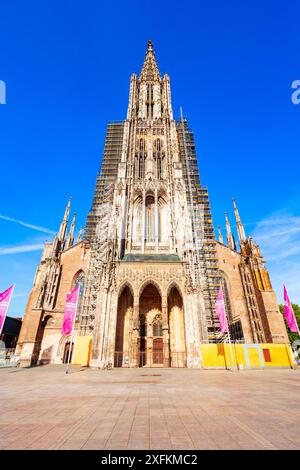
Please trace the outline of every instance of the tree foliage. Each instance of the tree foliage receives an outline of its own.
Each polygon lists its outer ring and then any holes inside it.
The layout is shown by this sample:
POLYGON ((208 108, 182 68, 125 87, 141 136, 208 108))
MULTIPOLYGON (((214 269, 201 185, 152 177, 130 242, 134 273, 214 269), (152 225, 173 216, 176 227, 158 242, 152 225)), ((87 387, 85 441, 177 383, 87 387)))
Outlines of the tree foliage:
MULTIPOLYGON (((297 304, 292 303, 292 307, 295 315, 298 326, 299 328, 300 326, 300 306, 297 304)), ((290 331, 286 321, 285 316, 284 319, 288 334, 290 342, 292 342, 298 339, 299 339, 299 335, 297 333, 293 333, 290 331)), ((279 306, 280 311, 284 317, 284 306, 285 305, 281 304, 279 306)))

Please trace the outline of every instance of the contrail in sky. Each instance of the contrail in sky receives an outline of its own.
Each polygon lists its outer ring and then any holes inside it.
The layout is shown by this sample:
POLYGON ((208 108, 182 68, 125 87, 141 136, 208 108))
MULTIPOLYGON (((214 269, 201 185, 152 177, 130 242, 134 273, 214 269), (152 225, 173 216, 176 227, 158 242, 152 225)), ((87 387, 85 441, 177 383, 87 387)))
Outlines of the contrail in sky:
POLYGON ((50 234, 54 235, 56 232, 47 228, 30 224, 26 222, 16 219, 7 216, 1 215, 0 214, 0 219, 2 219, 11 222, 16 223, 22 226, 33 229, 34 230, 50 234))
POLYGON ((38 243, 40 244, 17 245, 14 246, 0 247, 0 256, 3 255, 15 254, 36 251, 43 249, 44 245, 45 244, 38 243))

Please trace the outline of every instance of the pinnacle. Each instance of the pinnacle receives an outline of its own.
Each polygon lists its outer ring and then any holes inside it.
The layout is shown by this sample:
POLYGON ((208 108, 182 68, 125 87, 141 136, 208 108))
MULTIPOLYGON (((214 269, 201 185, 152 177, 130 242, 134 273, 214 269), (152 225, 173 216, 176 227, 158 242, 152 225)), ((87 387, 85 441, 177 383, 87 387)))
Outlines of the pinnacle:
POLYGON ((146 54, 144 62, 140 76, 140 80, 145 81, 160 81, 161 79, 160 74, 156 60, 155 55, 153 48, 153 44, 151 40, 149 40, 146 54))

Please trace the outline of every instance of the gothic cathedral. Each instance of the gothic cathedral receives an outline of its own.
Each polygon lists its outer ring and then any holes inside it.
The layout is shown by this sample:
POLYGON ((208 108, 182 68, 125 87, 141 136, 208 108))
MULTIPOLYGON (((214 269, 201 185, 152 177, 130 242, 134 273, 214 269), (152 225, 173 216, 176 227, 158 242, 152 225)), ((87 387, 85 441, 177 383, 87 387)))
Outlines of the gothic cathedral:
POLYGON ((244 343, 287 343, 288 339, 276 297, 258 245, 245 233, 235 201, 233 201, 239 244, 237 248, 227 215, 226 220, 227 239, 225 244, 220 230, 215 239, 207 188, 200 183, 193 133, 182 114, 178 121, 174 120, 171 101, 170 80, 168 75, 160 76, 151 40, 149 43, 140 76, 131 76, 128 110, 126 120, 108 124, 101 170, 97 178, 92 208, 88 215, 84 235, 80 232, 74 242, 75 215, 68 230, 70 207, 69 201, 58 233, 52 242, 46 243, 29 298, 17 349, 23 366, 36 364, 65 362, 71 353, 74 360, 92 367, 103 368, 109 364, 115 367, 202 367, 200 344, 224 341, 214 311, 218 289, 222 284, 232 341, 244 343), (80 295, 75 326, 75 347, 68 337, 60 336, 66 295, 76 284, 80 285, 80 295))

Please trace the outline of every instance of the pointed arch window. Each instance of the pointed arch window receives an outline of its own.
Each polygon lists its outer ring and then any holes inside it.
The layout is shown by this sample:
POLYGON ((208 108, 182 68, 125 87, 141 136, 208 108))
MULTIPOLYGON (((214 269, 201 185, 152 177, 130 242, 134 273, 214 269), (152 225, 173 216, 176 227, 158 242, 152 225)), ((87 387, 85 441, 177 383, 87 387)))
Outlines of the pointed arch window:
POLYGON ((144 178, 144 171, 146 154, 145 147, 145 140, 142 138, 138 140, 137 146, 136 161, 135 166, 136 164, 135 171, 136 176, 139 180, 144 178))
POLYGON ((224 297, 226 312, 228 323, 231 323, 232 321, 232 313, 231 304, 228 286, 227 282, 225 278, 226 277, 222 277, 222 281, 223 287, 224 297))
POLYGON ((85 284, 85 275, 84 271, 79 271, 75 276, 73 282, 73 287, 78 286, 79 286, 79 295, 77 308, 76 317, 76 322, 80 317, 82 307, 82 303, 84 290, 85 284))
POLYGON ((163 179, 163 171, 162 162, 163 156, 162 147, 162 143, 161 139, 156 139, 154 142, 153 154, 157 164, 157 178, 159 179, 163 179))
POLYGON ((152 195, 146 197, 146 240, 147 242, 151 242, 155 241, 155 203, 154 198, 152 195))

